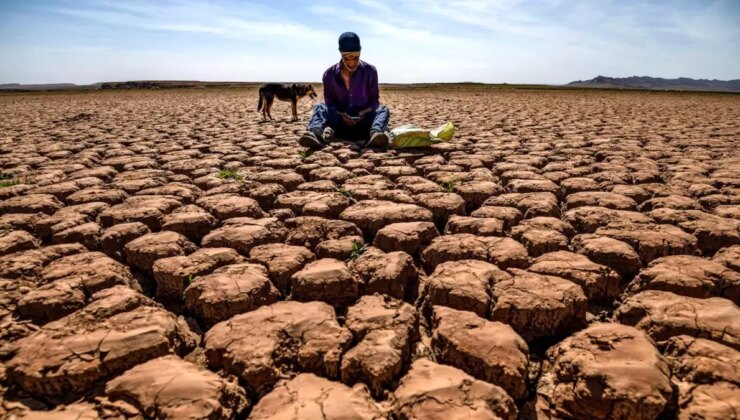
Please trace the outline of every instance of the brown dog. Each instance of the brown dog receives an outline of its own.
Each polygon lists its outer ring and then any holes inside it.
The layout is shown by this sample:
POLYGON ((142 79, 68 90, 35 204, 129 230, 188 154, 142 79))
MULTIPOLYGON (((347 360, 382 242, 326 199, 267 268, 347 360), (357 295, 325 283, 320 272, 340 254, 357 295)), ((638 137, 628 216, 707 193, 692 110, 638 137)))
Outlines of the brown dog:
POLYGON ((258 111, 262 111, 263 117, 263 121, 267 121, 268 116, 271 121, 272 119, 270 112, 274 99, 276 98, 283 101, 291 101, 292 111, 292 121, 298 120, 297 113, 297 101, 301 98, 307 95, 312 99, 316 99, 317 95, 310 84, 292 84, 288 86, 277 83, 268 83, 260 86, 259 91, 258 111))

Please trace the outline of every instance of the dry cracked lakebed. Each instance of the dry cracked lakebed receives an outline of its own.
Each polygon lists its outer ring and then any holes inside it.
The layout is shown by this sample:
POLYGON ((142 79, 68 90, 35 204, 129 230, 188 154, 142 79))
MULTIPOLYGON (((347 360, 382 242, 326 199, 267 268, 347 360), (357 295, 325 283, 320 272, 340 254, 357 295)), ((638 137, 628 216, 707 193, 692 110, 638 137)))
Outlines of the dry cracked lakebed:
POLYGON ((365 150, 340 141, 313 153, 296 145, 312 104, 300 103, 301 122, 289 122, 288 104, 276 104, 276 122, 259 123, 255 89, 12 94, 0 98, 0 418, 169 418, 340 419, 575 418, 579 419, 738 418, 740 405, 740 99, 735 95, 424 88, 385 88, 381 95, 392 111, 391 125, 410 123, 433 127, 450 120, 459 128, 455 140, 424 150, 365 150))

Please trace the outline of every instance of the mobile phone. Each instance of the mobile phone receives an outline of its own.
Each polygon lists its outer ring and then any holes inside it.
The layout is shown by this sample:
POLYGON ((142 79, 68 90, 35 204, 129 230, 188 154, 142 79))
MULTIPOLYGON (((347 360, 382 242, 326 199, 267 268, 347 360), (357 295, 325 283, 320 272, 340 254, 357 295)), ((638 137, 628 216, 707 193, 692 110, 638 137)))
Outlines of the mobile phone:
POLYGON ((355 121, 357 121, 363 118, 360 116, 350 116, 350 120, 351 119, 355 121))

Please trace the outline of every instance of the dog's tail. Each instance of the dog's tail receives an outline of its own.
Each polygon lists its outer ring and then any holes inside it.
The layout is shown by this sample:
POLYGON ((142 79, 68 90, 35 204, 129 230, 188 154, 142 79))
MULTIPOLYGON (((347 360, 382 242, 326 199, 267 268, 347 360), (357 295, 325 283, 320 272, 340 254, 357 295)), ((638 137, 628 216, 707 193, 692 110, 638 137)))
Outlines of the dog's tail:
POLYGON ((258 106, 257 110, 259 111, 262 109, 263 105, 263 90, 261 87, 259 90, 259 97, 258 106))

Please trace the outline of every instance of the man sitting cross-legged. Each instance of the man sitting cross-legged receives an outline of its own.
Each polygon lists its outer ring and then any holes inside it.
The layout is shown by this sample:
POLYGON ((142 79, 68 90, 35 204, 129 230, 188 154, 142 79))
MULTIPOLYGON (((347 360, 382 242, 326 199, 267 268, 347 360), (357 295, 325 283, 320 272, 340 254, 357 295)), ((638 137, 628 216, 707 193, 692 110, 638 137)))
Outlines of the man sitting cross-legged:
POLYGON ((348 140, 361 141, 362 147, 386 147, 389 140, 387 131, 390 113, 387 107, 379 104, 378 74, 374 66, 359 59, 361 47, 359 37, 351 32, 345 32, 339 38, 340 62, 327 69, 323 76, 324 103, 318 103, 314 106, 307 131, 299 138, 299 144, 305 147, 320 148, 337 137, 348 140))

